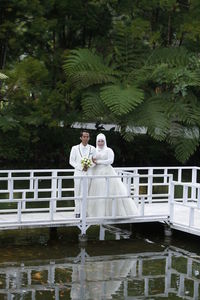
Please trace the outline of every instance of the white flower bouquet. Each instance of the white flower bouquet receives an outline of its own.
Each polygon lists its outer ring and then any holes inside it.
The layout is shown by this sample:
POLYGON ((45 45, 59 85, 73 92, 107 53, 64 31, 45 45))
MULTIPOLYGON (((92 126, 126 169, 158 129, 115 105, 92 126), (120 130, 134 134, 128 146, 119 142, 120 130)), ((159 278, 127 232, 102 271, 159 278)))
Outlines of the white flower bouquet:
POLYGON ((91 159, 87 158, 83 158, 81 161, 81 164, 84 170, 86 169, 87 170, 90 166, 91 168, 92 163, 91 159))

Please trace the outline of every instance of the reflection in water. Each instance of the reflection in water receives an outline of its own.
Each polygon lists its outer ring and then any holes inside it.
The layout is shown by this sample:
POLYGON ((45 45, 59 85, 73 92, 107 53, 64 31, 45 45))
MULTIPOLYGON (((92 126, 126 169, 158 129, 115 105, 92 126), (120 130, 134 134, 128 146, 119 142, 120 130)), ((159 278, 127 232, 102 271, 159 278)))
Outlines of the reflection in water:
POLYGON ((200 257, 191 254, 175 247, 170 247, 160 251, 113 255, 89 256, 84 248, 81 248, 78 256, 59 259, 47 260, 33 260, 22 263, 9 262, 0 264, 0 299, 29 299, 33 300, 38 299, 44 300, 53 299, 71 299, 76 300, 80 299, 85 300, 116 299, 120 300, 125 299, 178 299, 199 299, 200 269, 200 257))
POLYGON ((79 265, 73 266, 72 281, 71 295, 71 299, 75 300, 82 299, 112 299, 112 295, 113 295, 119 290, 122 283, 133 269, 136 269, 136 259, 131 258, 121 259, 120 258, 116 259, 108 260, 109 259, 103 260, 105 257, 101 257, 102 261, 85 261, 85 255, 84 250, 82 250, 81 257, 81 262, 79 265))
MULTIPOLYGON (((29 244, 22 246, 25 237, 20 233, 16 242, 11 242, 11 236, 7 239, 0 236, 0 300, 69 300, 100 300, 111 299, 116 300, 149 299, 200 299, 200 256, 191 252, 191 248, 200 253, 196 247, 189 242, 182 239, 181 245, 176 243, 178 247, 153 241, 149 238, 129 238, 132 232, 108 225, 99 227, 98 236, 101 241, 89 241, 84 247, 72 242, 69 230, 66 236, 58 234, 57 239, 48 241, 48 232, 35 232, 27 231, 29 244), (38 233, 37 240, 29 240, 35 238, 38 233), (7 245, 9 240, 10 246, 7 245)), ((94 231, 90 232, 94 237, 94 231)))

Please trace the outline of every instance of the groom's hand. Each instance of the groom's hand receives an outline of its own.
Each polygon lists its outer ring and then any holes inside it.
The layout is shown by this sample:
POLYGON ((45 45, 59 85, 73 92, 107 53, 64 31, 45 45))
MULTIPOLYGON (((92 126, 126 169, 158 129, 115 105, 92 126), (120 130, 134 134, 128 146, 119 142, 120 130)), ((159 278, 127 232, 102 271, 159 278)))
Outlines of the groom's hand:
POLYGON ((86 172, 88 169, 89 168, 85 165, 83 168, 83 172, 84 170, 86 172))

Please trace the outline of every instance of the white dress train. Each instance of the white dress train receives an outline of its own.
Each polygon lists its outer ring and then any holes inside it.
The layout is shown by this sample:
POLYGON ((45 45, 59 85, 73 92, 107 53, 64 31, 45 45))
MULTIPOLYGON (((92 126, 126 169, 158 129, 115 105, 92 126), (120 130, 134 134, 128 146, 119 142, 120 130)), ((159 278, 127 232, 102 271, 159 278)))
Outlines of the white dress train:
MULTIPOLYGON (((102 198, 96 199, 88 199, 87 206, 87 217, 97 217, 112 216, 112 199, 106 199, 106 192, 110 196, 127 196, 127 191, 126 187, 123 183, 120 178, 109 178, 109 189, 107 192, 107 184, 105 178, 95 178, 91 180, 89 185, 88 194, 90 196, 102 196, 102 198)), ((107 148, 101 151, 97 152, 97 164, 91 171, 91 175, 108 175, 115 176, 117 175, 114 169, 111 165, 112 161, 113 163, 114 155, 113 150, 107 147, 107 148)), ((113 201, 116 201, 115 206, 115 216, 124 216, 138 215, 138 209, 133 199, 129 197, 124 198, 117 198, 113 201)))

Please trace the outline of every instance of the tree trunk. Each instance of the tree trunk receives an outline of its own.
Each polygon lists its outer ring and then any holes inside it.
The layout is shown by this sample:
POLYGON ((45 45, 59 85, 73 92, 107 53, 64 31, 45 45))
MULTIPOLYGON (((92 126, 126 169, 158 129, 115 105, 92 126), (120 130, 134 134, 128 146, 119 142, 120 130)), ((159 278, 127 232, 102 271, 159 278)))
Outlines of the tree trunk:
POLYGON ((171 25, 171 12, 169 12, 168 21, 168 29, 167 40, 167 44, 168 46, 171 45, 171 32, 172 34, 171 25))

